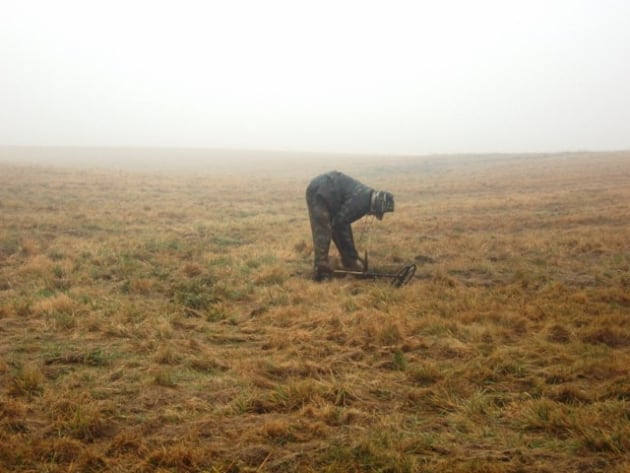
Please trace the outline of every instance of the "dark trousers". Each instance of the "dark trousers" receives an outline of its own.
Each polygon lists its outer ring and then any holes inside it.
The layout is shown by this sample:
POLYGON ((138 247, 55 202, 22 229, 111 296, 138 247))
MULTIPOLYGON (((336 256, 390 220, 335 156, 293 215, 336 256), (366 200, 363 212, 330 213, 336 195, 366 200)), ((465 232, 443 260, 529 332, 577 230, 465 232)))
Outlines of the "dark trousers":
POLYGON ((354 245, 352 230, 350 224, 344 225, 339 228, 333 228, 332 223, 332 216, 328 207, 323 199, 317 195, 317 188, 316 184, 312 184, 307 188, 306 197, 312 233, 314 253, 314 265, 316 269, 322 265, 328 265, 328 256, 330 248, 331 240, 334 242, 342 257, 342 264, 346 267, 352 266, 358 260, 358 254, 354 245))

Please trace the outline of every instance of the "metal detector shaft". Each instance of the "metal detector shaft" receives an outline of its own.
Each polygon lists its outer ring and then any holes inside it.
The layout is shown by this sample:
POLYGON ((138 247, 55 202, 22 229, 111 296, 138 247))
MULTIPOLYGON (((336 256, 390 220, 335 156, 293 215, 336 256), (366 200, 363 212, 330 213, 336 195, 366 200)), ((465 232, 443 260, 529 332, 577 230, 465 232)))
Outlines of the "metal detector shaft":
POLYGON ((392 279, 392 285, 396 287, 400 287, 408 283, 414 276, 416 269, 416 264, 411 264, 404 267, 397 273, 382 273, 370 271, 361 271, 339 270, 333 271, 333 274, 344 275, 349 275, 365 279, 375 279, 388 278, 392 279))

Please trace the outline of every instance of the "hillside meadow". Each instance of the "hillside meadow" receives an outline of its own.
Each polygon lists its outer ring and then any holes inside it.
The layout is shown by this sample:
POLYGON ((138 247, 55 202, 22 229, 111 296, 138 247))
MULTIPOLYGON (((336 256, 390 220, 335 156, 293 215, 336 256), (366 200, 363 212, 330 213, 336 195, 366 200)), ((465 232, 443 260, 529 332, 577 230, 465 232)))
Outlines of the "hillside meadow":
POLYGON ((25 472, 485 472, 630 472, 630 152, 472 156, 378 157, 216 153, 206 162, 204 151, 74 150, 68 161, 37 159, 66 154, 59 150, 3 149, 0 158, 0 471, 25 472), (371 270, 392 271, 412 262, 418 266, 414 280, 400 289, 383 280, 371 281, 347 277, 323 283, 310 281, 312 248, 304 191, 311 177, 335 168, 396 196, 396 211, 381 222, 367 218, 353 225, 359 252, 368 251, 371 270))

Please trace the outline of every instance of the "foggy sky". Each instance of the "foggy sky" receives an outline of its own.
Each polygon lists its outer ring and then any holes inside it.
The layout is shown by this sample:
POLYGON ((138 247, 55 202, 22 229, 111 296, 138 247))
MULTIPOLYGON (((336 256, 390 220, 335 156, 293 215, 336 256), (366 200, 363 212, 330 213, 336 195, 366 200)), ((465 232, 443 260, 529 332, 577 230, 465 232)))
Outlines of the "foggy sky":
POLYGON ((630 149, 630 2, 623 0, 434 1, 302 0, 158 1, 0 0, 0 145, 53 146, 154 146, 383 153, 397 154, 568 151, 630 149))

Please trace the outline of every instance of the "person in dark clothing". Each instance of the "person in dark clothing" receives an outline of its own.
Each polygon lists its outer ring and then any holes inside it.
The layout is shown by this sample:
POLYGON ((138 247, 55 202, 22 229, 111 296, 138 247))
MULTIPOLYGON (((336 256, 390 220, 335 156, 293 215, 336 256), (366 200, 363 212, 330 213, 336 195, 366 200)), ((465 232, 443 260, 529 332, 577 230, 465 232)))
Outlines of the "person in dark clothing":
POLYGON ((349 270, 363 270, 363 265, 355 247, 351 225, 355 221, 366 215, 374 215, 381 221, 384 213, 394 211, 394 199, 391 193, 383 191, 376 191, 349 176, 337 171, 333 171, 316 177, 311 181, 306 190, 306 197, 313 239, 314 255, 314 279, 318 281, 329 278, 334 269, 330 264, 328 258, 331 240, 333 241, 341 256, 343 267, 349 270))

